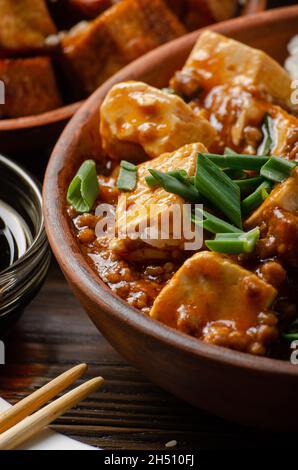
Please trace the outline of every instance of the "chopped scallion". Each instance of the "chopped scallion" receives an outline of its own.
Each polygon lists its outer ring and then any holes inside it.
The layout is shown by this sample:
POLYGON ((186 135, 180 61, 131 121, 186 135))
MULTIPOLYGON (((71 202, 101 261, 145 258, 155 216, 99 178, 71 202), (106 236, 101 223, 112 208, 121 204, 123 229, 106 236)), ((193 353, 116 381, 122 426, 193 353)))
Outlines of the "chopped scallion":
POLYGON ((237 234, 234 233, 230 234, 217 234, 214 240, 207 240, 205 243, 208 248, 212 251, 215 251, 220 253, 231 254, 252 253, 255 249, 257 243, 260 237, 260 231, 258 227, 249 232, 237 234))
POLYGON ((199 202, 200 198, 199 192, 195 186, 186 184, 182 182, 177 178, 166 173, 161 172, 153 169, 149 169, 150 174, 153 176, 160 186, 162 186, 167 192, 175 194, 180 196, 186 200, 194 202, 199 202))
POLYGON ((291 332, 282 334, 282 336, 285 340, 289 341, 293 341, 298 340, 298 331, 296 332, 291 332))
POLYGON ((204 154, 199 154, 197 159, 196 180, 195 180, 198 191, 218 209, 226 215, 237 227, 242 228, 240 200, 240 189, 223 171, 204 154))
POLYGON ((291 341, 298 340, 298 319, 296 319, 292 324, 290 330, 287 332, 282 334, 282 337, 286 340, 291 341))
POLYGON ((222 155, 216 154, 205 153, 204 155, 210 159, 214 163, 218 166, 222 168, 238 169, 245 170, 258 170, 267 162, 270 157, 266 156, 245 155, 239 154, 222 155))
POLYGON ((243 200, 241 205, 243 214, 246 215, 250 213, 259 207, 269 195, 270 192, 272 188, 272 184, 268 181, 264 181, 264 182, 260 184, 256 190, 246 198, 243 200))
POLYGON ((258 150, 258 154, 261 155, 270 155, 272 149, 273 143, 272 132, 273 134, 273 123, 272 118, 268 115, 266 115, 264 121, 262 128, 263 136, 263 140, 258 150))
MULTIPOLYGON (((180 170, 175 170, 165 173, 166 174, 174 177, 184 183, 190 183, 190 180, 186 171, 182 169, 180 170)), ((158 182, 152 175, 148 175, 150 176, 145 177, 146 183, 149 185, 147 186, 153 187, 160 184, 158 182)))
POLYGON ((282 182, 289 177, 292 170, 297 164, 297 162, 288 161, 284 158, 277 157, 273 156, 261 167, 260 174, 264 177, 277 183, 282 182))
POLYGON ((192 217, 192 221, 197 225, 210 232, 215 234, 218 233, 231 233, 231 232, 236 234, 243 233, 240 229, 206 211, 201 209, 197 208, 194 213, 192 217), (201 217, 196 218, 196 214, 203 216, 204 219, 202 221, 201 217))
POLYGON ((162 88, 161 91, 165 92, 164 93, 172 95, 176 95, 177 94, 175 90, 173 88, 169 87, 164 87, 166 88, 162 88))
POLYGON ((235 180, 246 179, 248 175, 243 170, 239 169, 236 169, 228 168, 223 170, 231 179, 235 180))
POLYGON ((247 178, 245 179, 234 180, 234 184, 235 183, 239 186, 241 193, 241 194, 246 193, 252 192, 253 191, 262 183, 263 179, 263 178, 258 176, 258 177, 247 178))
POLYGON ((92 209, 95 202, 98 196, 99 192, 99 186, 96 169, 96 163, 92 160, 86 160, 81 166, 70 184, 67 194, 67 201, 75 208, 77 212, 81 213, 88 212, 92 209))
POLYGON ((120 170, 117 182, 117 187, 119 190, 126 191, 133 191, 135 188, 137 180, 137 167, 133 164, 124 160, 122 160, 120 164, 120 170))
POLYGON ((225 147, 224 151, 224 155, 230 155, 228 156, 237 155, 237 152, 236 152, 232 149, 229 147, 225 147))

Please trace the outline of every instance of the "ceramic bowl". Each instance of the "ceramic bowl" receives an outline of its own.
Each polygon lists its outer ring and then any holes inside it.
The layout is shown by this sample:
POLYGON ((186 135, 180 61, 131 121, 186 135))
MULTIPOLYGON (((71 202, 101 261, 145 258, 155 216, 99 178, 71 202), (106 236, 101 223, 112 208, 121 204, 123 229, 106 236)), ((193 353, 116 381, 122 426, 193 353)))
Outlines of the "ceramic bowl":
MULTIPOLYGON (((66 192, 70 181, 83 160, 91 156, 99 159, 99 108, 106 94, 113 84, 130 79, 141 80, 156 86, 166 86, 171 75, 183 65, 200 32, 195 32, 172 42, 152 52, 125 68, 96 91, 86 102, 65 129, 52 154, 46 174, 44 192, 46 229, 54 253, 75 294, 97 327, 118 352, 154 382, 178 397, 200 408, 220 416, 243 424, 278 430, 291 430, 297 427, 298 412, 295 405, 298 394, 298 367, 284 361, 258 357, 207 344, 162 325, 130 307, 123 301, 115 296, 96 274, 83 256, 74 237, 65 209, 66 192)), ((287 54, 286 46, 291 37, 297 33, 298 15, 298 6, 294 6, 233 20, 213 26, 213 30, 264 50, 282 63, 287 54)))

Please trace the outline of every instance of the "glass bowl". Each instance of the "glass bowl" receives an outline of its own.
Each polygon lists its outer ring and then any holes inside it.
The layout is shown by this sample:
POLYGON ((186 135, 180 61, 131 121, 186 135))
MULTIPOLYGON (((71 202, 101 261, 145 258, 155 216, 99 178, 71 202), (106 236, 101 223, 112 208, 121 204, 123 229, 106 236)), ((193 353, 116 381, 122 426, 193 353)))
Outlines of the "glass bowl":
MULTIPOLYGON (((0 272, 0 337, 6 333, 7 329, 20 315, 24 309, 37 293, 41 287, 49 268, 51 255, 44 227, 44 222, 42 210, 42 197, 39 183, 23 169, 12 161, 0 155, 0 229, 2 236, 6 227, 4 222, 6 213, 9 217, 9 233, 16 235, 8 245, 17 249, 7 250, 9 256, 3 257, 0 272), (3 264, 6 259, 7 265, 3 264), (15 256, 12 255, 15 250, 15 256)), ((2 244, 2 255, 4 250, 7 238, 2 244)))

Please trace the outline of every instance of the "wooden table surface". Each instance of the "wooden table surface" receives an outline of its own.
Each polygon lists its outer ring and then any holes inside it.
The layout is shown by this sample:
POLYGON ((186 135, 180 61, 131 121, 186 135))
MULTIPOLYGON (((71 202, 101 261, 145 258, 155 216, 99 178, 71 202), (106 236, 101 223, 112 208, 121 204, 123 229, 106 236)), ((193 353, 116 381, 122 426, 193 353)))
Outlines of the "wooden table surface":
POLYGON ((178 442, 177 449, 218 449, 273 446, 290 441, 280 436, 246 429, 206 414, 176 399, 151 383, 119 356, 95 328, 71 292, 57 265, 53 262, 46 282, 41 292, 26 310, 23 316, 5 340, 7 365, 0 367, 0 395, 13 404, 54 377, 79 362, 86 362, 89 366, 87 377, 102 375, 106 380, 104 387, 98 392, 61 418, 53 425, 54 429, 89 444, 110 450, 114 449, 155 450, 165 449, 165 443, 174 439, 178 442))

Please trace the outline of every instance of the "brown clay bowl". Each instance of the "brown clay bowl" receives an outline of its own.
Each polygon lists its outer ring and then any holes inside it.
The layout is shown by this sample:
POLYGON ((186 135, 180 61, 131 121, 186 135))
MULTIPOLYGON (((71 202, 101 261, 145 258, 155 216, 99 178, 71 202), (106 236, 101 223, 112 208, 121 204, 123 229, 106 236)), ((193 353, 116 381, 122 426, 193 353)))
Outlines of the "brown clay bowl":
MULTIPOLYGON (((106 94, 114 83, 129 79, 138 79, 157 86, 166 86, 168 78, 183 64, 200 32, 195 32, 157 49, 125 68, 96 91, 81 108, 65 129, 53 152, 47 169, 44 188, 44 204, 47 233, 54 253, 75 294, 97 327, 118 352, 154 382, 178 397, 196 406, 225 418, 249 425, 278 430, 297 429, 298 410, 295 405, 298 394, 298 367, 288 362, 266 358, 260 358, 207 344, 180 333, 152 320, 135 310, 111 293, 109 289, 98 277, 82 255, 74 237, 65 210, 65 198, 68 185, 83 159, 91 156, 99 158, 99 108, 106 94)), ((297 31, 298 17, 298 5, 222 23, 210 28, 216 31, 263 49, 282 62, 286 55, 286 44, 297 31)))
MULTIPOLYGON (((15 156, 26 165, 26 159, 33 158, 40 158, 39 152, 50 148, 54 145, 66 124, 80 107, 83 102, 77 102, 43 114, 21 118, 0 120, 0 151, 9 155, 15 156)), ((241 11, 241 15, 247 15, 264 10, 266 8, 267 0, 249 0, 241 11)))

